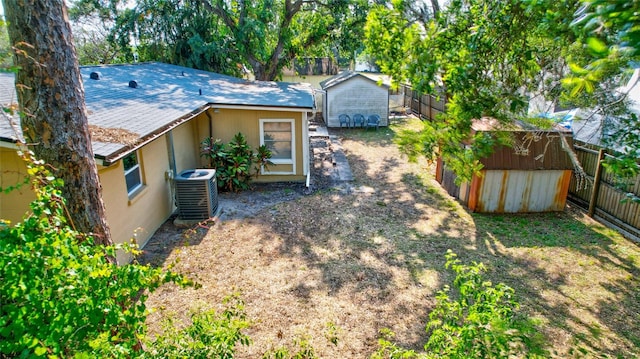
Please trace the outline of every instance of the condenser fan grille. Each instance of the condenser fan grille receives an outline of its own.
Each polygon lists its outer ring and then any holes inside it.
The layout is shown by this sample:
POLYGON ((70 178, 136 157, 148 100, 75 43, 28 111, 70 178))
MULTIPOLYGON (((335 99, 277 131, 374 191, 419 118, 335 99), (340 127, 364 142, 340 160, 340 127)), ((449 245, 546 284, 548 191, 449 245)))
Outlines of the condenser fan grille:
POLYGON ((209 169, 194 169, 181 172, 175 179, 176 193, 176 199, 178 210, 179 218, 185 220, 202 220, 210 218, 214 216, 218 207, 218 197, 215 170, 209 169))

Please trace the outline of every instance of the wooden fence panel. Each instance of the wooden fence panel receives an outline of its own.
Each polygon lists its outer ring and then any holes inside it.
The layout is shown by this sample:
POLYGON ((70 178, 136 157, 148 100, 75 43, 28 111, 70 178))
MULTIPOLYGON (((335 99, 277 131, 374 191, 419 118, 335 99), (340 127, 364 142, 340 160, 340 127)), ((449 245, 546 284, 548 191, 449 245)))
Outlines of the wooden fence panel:
POLYGON ((404 99, 403 104, 405 108, 410 108, 412 103, 413 90, 408 86, 404 85, 401 86, 404 88, 404 99))
POLYGON ((421 96, 420 110, 420 114, 427 119, 432 120, 431 113, 431 103, 429 96, 421 96))
POLYGON ((436 118, 436 116, 445 110, 446 103, 442 88, 436 89, 437 92, 441 94, 440 96, 428 95, 427 94, 423 95, 411 89, 410 86, 402 85, 404 89, 404 106, 411 109, 412 112, 421 118, 432 120, 436 118))
POLYGON ((588 179, 584 188, 578 188, 578 181, 575 177, 570 181, 569 195, 572 200, 585 209, 589 208, 592 194, 595 186, 598 195, 595 201, 595 214, 609 222, 635 236, 640 237, 640 203, 629 200, 628 195, 640 197, 640 176, 630 180, 623 190, 617 186, 617 179, 614 174, 603 167, 600 182, 594 183, 594 177, 599 164, 599 152, 576 144, 575 151, 588 179))

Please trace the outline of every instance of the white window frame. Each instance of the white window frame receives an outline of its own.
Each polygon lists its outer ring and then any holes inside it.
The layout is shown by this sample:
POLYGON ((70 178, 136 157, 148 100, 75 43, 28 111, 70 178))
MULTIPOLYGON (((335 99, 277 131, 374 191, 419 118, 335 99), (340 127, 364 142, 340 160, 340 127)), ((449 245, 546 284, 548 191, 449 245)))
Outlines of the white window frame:
POLYGON ((281 122, 290 123, 291 127, 291 159, 271 159, 270 161, 275 165, 281 165, 279 164, 288 165, 286 164, 292 165, 292 171, 270 171, 262 166, 261 170, 261 174, 271 174, 275 175, 288 174, 296 174, 296 140, 295 133, 296 135, 295 120, 293 119, 259 119, 260 141, 260 146, 265 145, 264 136, 265 135, 264 126, 265 123, 277 123, 281 122))
POLYGON ((125 185, 127 188, 127 193, 129 198, 134 196, 142 189, 144 184, 141 166, 140 157, 138 151, 134 151, 123 158, 122 160, 124 172, 125 185), (137 184, 130 189, 127 183, 127 176, 134 171, 138 171, 138 176, 140 180, 137 184), (125 158, 133 155, 135 155, 136 159, 136 165, 127 170, 124 163, 125 158))

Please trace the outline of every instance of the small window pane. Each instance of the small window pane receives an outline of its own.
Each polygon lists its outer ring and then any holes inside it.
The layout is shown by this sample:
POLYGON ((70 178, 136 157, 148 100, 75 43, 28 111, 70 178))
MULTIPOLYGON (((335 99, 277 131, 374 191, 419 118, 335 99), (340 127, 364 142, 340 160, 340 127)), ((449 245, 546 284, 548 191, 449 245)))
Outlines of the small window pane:
POLYGON ((136 151, 135 152, 123 158, 123 163, 125 179, 128 194, 130 195, 136 190, 142 186, 142 181, 139 162, 136 151))
POLYGON ((265 132, 264 137, 265 142, 270 141, 286 141, 290 142, 291 140, 291 132, 265 132))
POLYGON ((140 174, 139 170, 135 170, 125 174, 127 189, 129 193, 134 190, 141 185, 141 181, 140 174))
POLYGON ((272 152, 272 160, 293 160, 293 155, 292 143, 293 141, 293 124, 291 121, 275 122, 268 122, 266 121, 262 123, 263 144, 272 152))
POLYGON ((289 122, 265 122, 264 125, 264 132, 287 132, 291 133, 291 123, 289 122))
POLYGON ((283 142, 265 141, 266 146, 272 153, 272 159, 291 159, 292 157, 291 142, 283 142))

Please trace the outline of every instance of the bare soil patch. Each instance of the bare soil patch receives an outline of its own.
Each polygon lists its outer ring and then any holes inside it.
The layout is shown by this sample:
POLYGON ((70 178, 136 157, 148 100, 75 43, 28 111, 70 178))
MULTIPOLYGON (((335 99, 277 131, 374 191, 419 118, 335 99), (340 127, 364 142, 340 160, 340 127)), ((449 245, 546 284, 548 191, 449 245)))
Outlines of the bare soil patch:
POLYGON ((447 249, 452 249, 463 260, 484 262, 488 267, 488 279, 514 286, 523 311, 541 320, 541 329, 548 339, 551 357, 640 357, 640 281, 640 251, 636 245, 574 211, 531 215, 479 215, 469 213, 443 191, 432 177, 433 169, 427 162, 408 163, 392 141, 402 130, 420 128, 419 120, 394 120, 390 127, 378 131, 340 130, 331 132, 340 137, 355 179, 348 184, 328 180, 311 191, 286 185, 257 188, 255 192, 238 195, 239 208, 250 207, 251 201, 262 201, 256 211, 197 226, 187 231, 174 228, 168 222, 147 245, 141 261, 158 265, 175 265, 174 269, 189 275, 201 284, 202 288, 181 290, 167 285, 151 296, 146 304, 156 310, 148 319, 152 332, 159 329, 160 319, 172 312, 187 318, 190 307, 218 307, 225 296, 233 292, 240 292, 253 325, 248 332, 254 341, 251 346, 238 348, 237 358, 259 358, 268 348, 291 344, 294 338, 307 337, 321 358, 368 358, 376 348, 380 329, 389 328, 397 334, 396 340, 406 347, 420 349, 427 338, 424 326, 438 290, 451 283, 452 275, 443 266, 447 249), (337 336, 337 344, 331 343, 330 336, 337 336))

